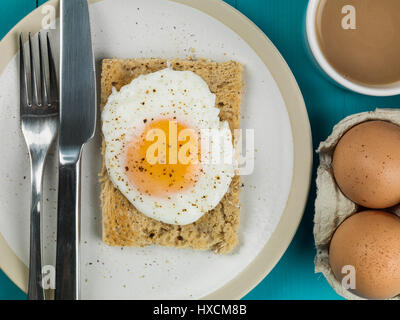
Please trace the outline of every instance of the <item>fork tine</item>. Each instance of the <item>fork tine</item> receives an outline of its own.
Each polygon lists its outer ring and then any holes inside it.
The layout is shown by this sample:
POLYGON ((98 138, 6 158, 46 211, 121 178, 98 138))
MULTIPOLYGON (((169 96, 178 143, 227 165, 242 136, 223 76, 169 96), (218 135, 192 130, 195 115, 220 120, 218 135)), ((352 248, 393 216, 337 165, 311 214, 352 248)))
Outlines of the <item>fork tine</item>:
POLYGON ((38 36, 39 55, 40 71, 40 72, 41 92, 42 106, 47 106, 49 102, 48 100, 47 89, 46 73, 45 72, 44 59, 42 47, 41 42, 41 35, 39 31, 38 36))
POLYGON ((31 79, 32 97, 32 103, 35 105, 39 105, 38 94, 38 89, 36 71, 36 66, 34 57, 33 53, 33 49, 31 33, 29 33, 29 42, 30 62, 31 79))
POLYGON ((47 44, 49 68, 50 88, 50 103, 54 105, 57 105, 58 99, 58 88, 57 81, 55 64, 51 48, 51 46, 48 32, 47 35, 47 44))
POLYGON ((25 64, 25 54, 23 38, 23 34, 21 32, 19 37, 20 57, 20 100, 21 108, 24 108, 30 105, 28 91, 28 89, 27 72, 25 64))

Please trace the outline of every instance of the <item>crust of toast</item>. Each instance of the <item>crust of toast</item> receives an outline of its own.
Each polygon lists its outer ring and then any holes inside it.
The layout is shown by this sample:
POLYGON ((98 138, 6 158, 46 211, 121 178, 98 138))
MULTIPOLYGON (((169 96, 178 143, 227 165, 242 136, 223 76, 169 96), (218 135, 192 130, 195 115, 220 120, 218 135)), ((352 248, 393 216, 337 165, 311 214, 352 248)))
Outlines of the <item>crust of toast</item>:
MULTIPOLYGON (((154 244, 162 246, 203 250, 212 250, 216 253, 225 254, 232 250, 238 243, 238 234, 240 209, 239 200, 241 183, 239 175, 234 177, 228 191, 218 205, 195 222, 191 224, 182 226, 166 224, 148 217, 138 211, 121 193, 113 184, 109 178, 104 162, 105 142, 103 137, 102 147, 103 167, 100 174, 101 188, 102 232, 103 242, 111 246, 133 246, 142 247, 154 244)), ((174 70, 190 70, 202 77, 216 96, 216 105, 220 110, 220 119, 228 121, 231 130, 238 129, 240 125, 240 110, 242 91, 242 65, 234 61, 230 61, 219 63, 207 60, 185 60, 173 59, 168 61, 174 70)), ((167 59, 104 59, 102 63, 101 92, 101 112, 114 86, 118 90, 140 75, 154 72, 167 67, 167 59)))

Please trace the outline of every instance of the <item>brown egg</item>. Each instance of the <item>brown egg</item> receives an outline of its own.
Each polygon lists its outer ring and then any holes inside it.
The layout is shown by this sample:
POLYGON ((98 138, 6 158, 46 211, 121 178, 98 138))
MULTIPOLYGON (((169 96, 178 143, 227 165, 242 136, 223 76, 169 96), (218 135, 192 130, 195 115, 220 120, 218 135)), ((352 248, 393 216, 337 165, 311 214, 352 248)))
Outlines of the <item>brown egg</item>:
POLYGON ((350 274, 348 269, 343 269, 344 266, 353 266, 355 273, 355 289, 351 291, 362 297, 373 299, 385 299, 393 297, 400 294, 400 219, 393 214, 380 211, 371 210, 358 213, 348 218, 338 227, 333 236, 330 244, 329 255, 330 265, 336 278, 340 281, 345 277, 350 274))
POLYGON ((383 121, 367 121, 355 126, 346 132, 339 141, 335 149, 333 156, 333 172, 337 183, 340 189, 349 199, 362 206, 370 208, 386 208, 400 203, 400 127, 389 122, 383 121))

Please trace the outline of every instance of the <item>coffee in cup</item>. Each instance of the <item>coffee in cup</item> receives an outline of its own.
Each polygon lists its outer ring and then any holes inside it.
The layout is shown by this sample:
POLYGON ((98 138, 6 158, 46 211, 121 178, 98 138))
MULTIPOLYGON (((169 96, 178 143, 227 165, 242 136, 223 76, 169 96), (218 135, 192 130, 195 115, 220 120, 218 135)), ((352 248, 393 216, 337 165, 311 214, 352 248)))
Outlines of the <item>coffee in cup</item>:
POLYGON ((333 68, 350 80, 366 84, 379 85, 400 81, 400 0, 322 0, 319 4, 316 17, 316 27, 319 44, 324 55, 333 68))
POLYGON ((354 91, 366 94, 377 95, 387 95, 400 94, 400 0, 310 0, 307 16, 307 31, 308 41, 314 56, 324 71, 340 84, 354 91))

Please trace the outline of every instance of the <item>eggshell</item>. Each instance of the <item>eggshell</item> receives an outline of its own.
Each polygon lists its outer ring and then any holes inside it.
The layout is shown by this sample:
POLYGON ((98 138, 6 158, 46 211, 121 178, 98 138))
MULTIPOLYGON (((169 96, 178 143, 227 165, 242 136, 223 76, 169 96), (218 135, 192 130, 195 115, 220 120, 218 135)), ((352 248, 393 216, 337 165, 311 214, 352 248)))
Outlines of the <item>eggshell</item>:
POLYGON ((385 299, 393 297, 400 293, 400 218, 393 214, 382 211, 374 211, 370 210, 355 214, 344 221, 337 229, 332 238, 329 250, 329 259, 333 272, 338 280, 341 281, 343 277, 349 275, 349 269, 343 269, 343 267, 348 266, 354 267, 355 285, 354 293, 366 298, 373 299, 385 299))
POLYGON ((372 208, 385 208, 393 206, 400 202, 400 127, 392 123, 385 121, 378 120, 364 122, 355 126, 346 132, 339 141, 335 149, 333 156, 333 170, 336 181, 342 192, 350 199, 356 203, 365 207, 372 208))
MULTIPOLYGON (((400 114, 399 109, 377 109, 374 111, 365 112, 351 115, 345 118, 335 125, 331 133, 327 139, 321 142, 317 151, 319 155, 320 162, 318 167, 316 183, 317 191, 317 195, 315 203, 314 228, 313 232, 314 236, 316 249, 315 268, 315 273, 322 273, 328 282, 337 293, 347 299, 355 300, 366 299, 355 294, 342 285, 341 281, 337 280, 333 272, 329 262, 329 247, 333 234, 338 227, 345 219, 359 211, 364 210, 357 204, 344 195, 337 185, 333 175, 332 162, 333 154, 336 146, 343 135, 358 124, 368 121, 379 120, 387 121, 400 126, 400 114)), ((400 205, 386 209, 400 217, 400 205)), ((393 300, 400 300, 400 294, 390 299, 393 300)))

